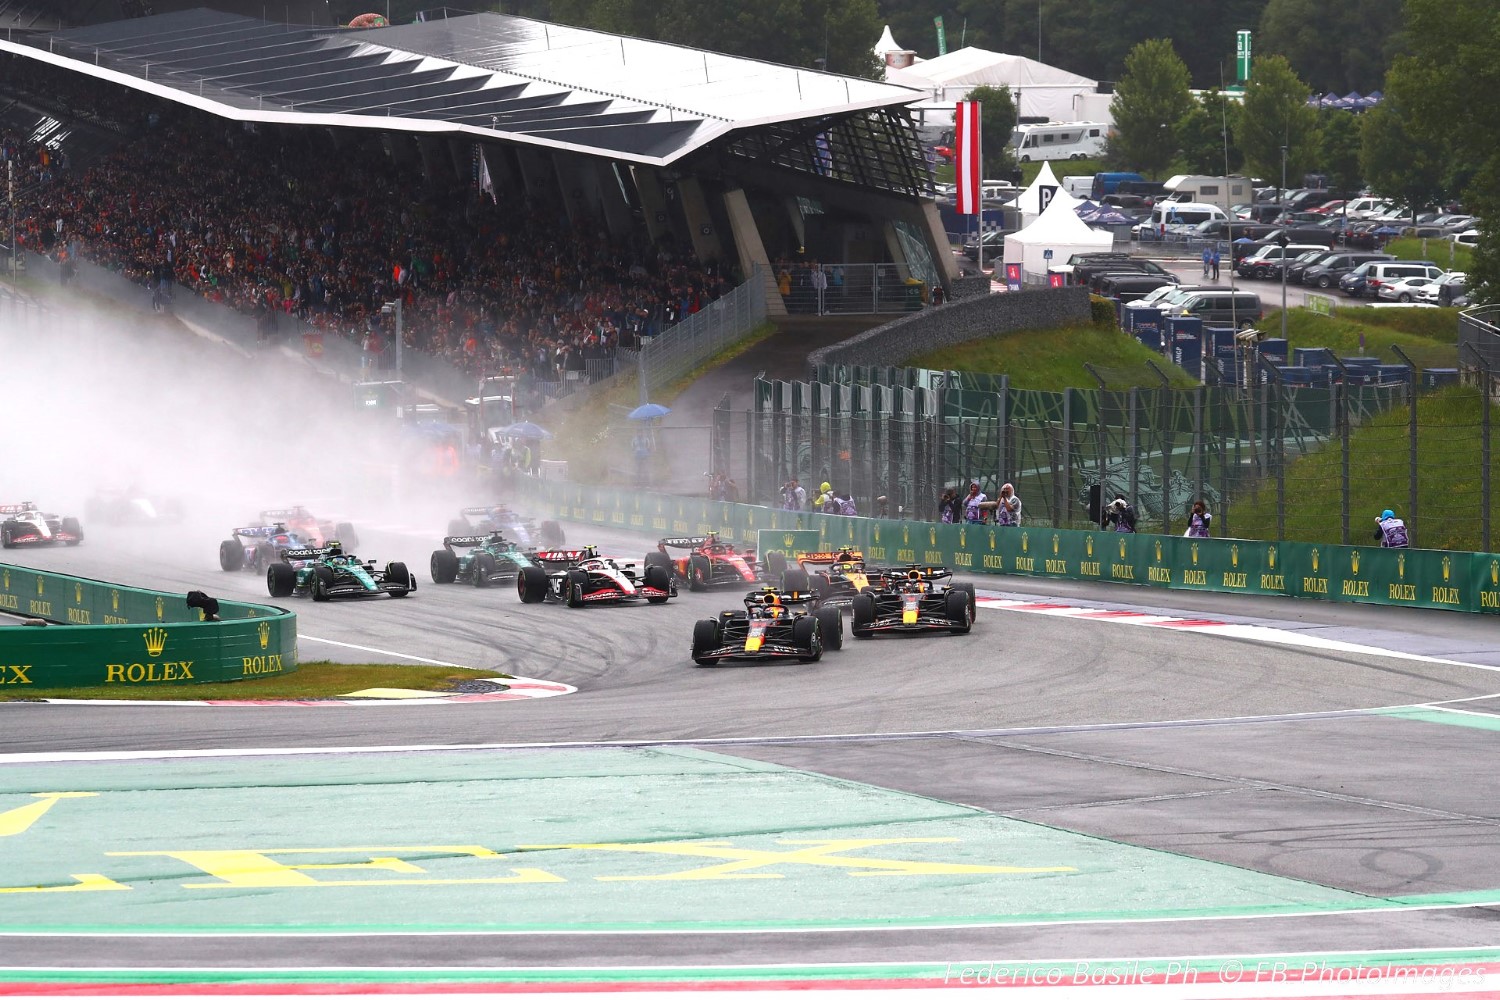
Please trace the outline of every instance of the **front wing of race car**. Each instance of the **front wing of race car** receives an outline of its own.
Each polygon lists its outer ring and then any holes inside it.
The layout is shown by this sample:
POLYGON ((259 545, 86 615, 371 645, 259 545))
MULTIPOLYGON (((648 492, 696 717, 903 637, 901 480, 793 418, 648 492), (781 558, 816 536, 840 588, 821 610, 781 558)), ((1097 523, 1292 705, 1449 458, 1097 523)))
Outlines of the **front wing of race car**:
POLYGON ((807 659, 816 652, 806 644, 799 645, 794 637, 794 619, 772 622, 730 618, 720 622, 719 629, 719 644, 709 649, 695 652, 695 659, 700 661, 739 660, 763 661, 784 658, 807 659))
POLYGON ((866 595, 863 608, 856 602, 851 604, 854 613, 852 627, 855 635, 863 637, 878 632, 900 632, 915 633, 935 631, 967 632, 972 625, 972 612, 966 595, 958 591, 940 591, 919 594, 897 593, 879 593, 866 595), (873 603, 873 613, 867 621, 865 613, 873 603))

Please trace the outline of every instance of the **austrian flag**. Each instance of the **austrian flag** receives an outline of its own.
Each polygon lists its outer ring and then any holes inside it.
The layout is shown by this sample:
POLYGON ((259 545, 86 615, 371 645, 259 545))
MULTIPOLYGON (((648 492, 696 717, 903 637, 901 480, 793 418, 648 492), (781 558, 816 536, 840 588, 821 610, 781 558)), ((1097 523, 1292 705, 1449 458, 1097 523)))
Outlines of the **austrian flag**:
POLYGON ((958 213, 962 215, 978 215, 981 211, 982 144, 981 139, 980 102, 960 102, 956 105, 954 162, 958 213))

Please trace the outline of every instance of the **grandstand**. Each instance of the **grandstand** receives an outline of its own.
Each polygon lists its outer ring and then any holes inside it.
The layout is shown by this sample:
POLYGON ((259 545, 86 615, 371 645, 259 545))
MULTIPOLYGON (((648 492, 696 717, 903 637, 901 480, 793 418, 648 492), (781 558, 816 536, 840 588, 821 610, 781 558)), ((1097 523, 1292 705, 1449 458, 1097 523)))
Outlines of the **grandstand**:
POLYGON ((0 37, 0 50, 115 90, 127 90, 244 126, 326 133, 347 149, 375 140, 391 164, 427 188, 482 187, 500 203, 554 206, 567 227, 595 231, 612 243, 679 246, 714 274, 773 276, 773 258, 895 264, 920 281, 948 283, 957 273, 933 203, 929 167, 904 105, 920 96, 906 88, 498 14, 473 14, 387 28, 357 30, 290 24, 202 8, 0 37))

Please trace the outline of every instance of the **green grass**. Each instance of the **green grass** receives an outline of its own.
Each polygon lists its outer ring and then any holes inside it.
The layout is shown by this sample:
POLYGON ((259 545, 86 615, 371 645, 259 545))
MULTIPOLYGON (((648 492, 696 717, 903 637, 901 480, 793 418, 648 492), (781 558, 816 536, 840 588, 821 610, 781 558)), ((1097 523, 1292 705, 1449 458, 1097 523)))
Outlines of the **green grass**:
POLYGON ((353 664, 313 661, 301 663, 295 672, 234 682, 181 685, 115 685, 69 688, 47 688, 28 686, 24 692, 9 688, 0 689, 0 701, 17 701, 41 697, 75 699, 154 700, 232 700, 275 699, 299 700, 333 698, 372 688, 402 688, 440 693, 454 690, 459 682, 483 678, 505 678, 509 675, 493 671, 441 666, 411 666, 391 664, 353 664))
POLYGON ((950 347, 924 352, 908 359, 907 364, 919 367, 1011 375, 1011 385, 1026 389, 1051 390, 1098 385, 1083 365, 1087 362, 1103 373, 1112 388, 1132 385, 1157 386, 1161 381, 1145 364, 1150 359, 1179 386, 1188 387, 1195 384, 1190 376, 1124 333, 1091 325, 1006 333, 950 347))
MULTIPOLYGON (((1420 547, 1483 552, 1481 522, 1481 427, 1483 403, 1477 389, 1453 387, 1418 397, 1418 512, 1414 519, 1408 511, 1408 449, 1410 413, 1405 406, 1384 412, 1350 433, 1350 541, 1356 544, 1370 544, 1375 518, 1385 507, 1394 509, 1414 525, 1420 547)), ((1297 459, 1288 467, 1286 479, 1287 539, 1300 541, 1337 543, 1342 540, 1341 503, 1342 484, 1341 449, 1336 442, 1317 452, 1297 459)), ((1260 490, 1234 495, 1230 508, 1231 530, 1236 537, 1271 539, 1277 538, 1276 483, 1272 480, 1261 483, 1260 490)), ((1498 481, 1492 489, 1491 518, 1497 531, 1500 527, 1500 485, 1498 481)), ((1500 429, 1500 412, 1492 411, 1493 426, 1500 429)))
POLYGON ((1451 241, 1435 239, 1426 240, 1426 253, 1423 252, 1423 240, 1415 238, 1402 238, 1391 241, 1384 250, 1403 260, 1429 260, 1445 270, 1455 270, 1467 273, 1471 271, 1472 252, 1471 248, 1454 245, 1451 241))
MULTIPOLYGON (((1457 309, 1440 309, 1345 307, 1340 304, 1334 316, 1317 315, 1300 308, 1289 309, 1287 316, 1288 348, 1327 347, 1340 357, 1359 356, 1381 357, 1383 363, 1403 363, 1391 348, 1393 344, 1401 348, 1422 368, 1457 368, 1457 309)), ((1259 328, 1269 336, 1280 336, 1280 309, 1267 313, 1259 328)))

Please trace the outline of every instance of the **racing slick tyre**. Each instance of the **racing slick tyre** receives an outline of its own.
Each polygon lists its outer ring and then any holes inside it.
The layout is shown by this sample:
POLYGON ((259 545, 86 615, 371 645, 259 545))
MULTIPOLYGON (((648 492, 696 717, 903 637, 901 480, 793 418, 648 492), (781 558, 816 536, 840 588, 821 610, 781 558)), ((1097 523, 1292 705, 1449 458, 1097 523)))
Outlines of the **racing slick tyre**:
POLYGON ((787 557, 785 552, 778 550, 774 550, 767 553, 765 557, 765 568, 767 576, 772 579, 780 579, 786 570, 787 566, 787 557))
MULTIPOLYGON (((671 572, 668 568, 653 564, 645 567, 643 575, 643 581, 645 585, 665 591, 670 591, 671 581, 671 572)), ((651 604, 663 604, 669 599, 666 593, 661 596, 648 596, 647 601, 651 604)))
POLYGON ((463 536, 470 535, 473 531, 472 527, 466 520, 460 519, 450 520, 447 529, 447 536, 463 536))
POLYGON ((269 595, 274 598, 285 598, 292 596, 296 583, 296 573, 292 566, 283 562, 277 562, 268 567, 266 576, 269 595))
POLYGON ((861 593, 854 597, 851 604, 851 633, 856 638, 869 638, 873 633, 872 627, 876 612, 876 600, 873 594, 861 593))
POLYGON ((310 591, 312 599, 316 602, 327 602, 332 598, 329 589, 333 583, 334 577, 332 570, 325 566, 313 566, 310 583, 310 591))
POLYGON ((540 603, 544 601, 548 592, 548 577, 546 571, 538 566, 523 566, 517 578, 517 585, 518 595, 522 603, 540 603))
POLYGON ((719 621, 712 619, 706 619, 697 621, 694 627, 692 649, 692 655, 695 662, 701 666, 714 666, 718 661, 711 657, 706 657, 701 654, 715 650, 721 643, 719 621))
POLYGON ((809 574, 801 568, 788 568, 782 575, 781 589, 786 592, 808 593, 811 588, 809 574))
POLYGON ((588 584, 588 574, 580 570, 570 570, 567 575, 567 602, 569 607, 580 608, 585 606, 585 589, 588 584))
POLYGON ((231 539, 220 542, 219 559, 221 570, 228 572, 240 570, 244 564, 244 548, 237 540, 231 539))
POLYGON ((480 552, 475 555, 472 572, 472 584, 477 588, 486 588, 490 586, 490 577, 498 572, 498 564, 494 556, 487 552, 480 552))
POLYGON ((549 520, 541 522, 539 526, 539 536, 543 545, 553 548, 560 548, 564 546, 566 541, 564 531, 558 522, 549 520))
POLYGON ((820 631, 824 648, 830 651, 840 650, 843 645, 843 621, 841 612, 836 608, 820 608, 814 613, 820 624, 820 631))
POLYGON ((459 560, 456 554, 445 549, 433 551, 430 561, 430 570, 432 582, 436 584, 447 584, 455 582, 459 569, 459 560))
POLYGON ((969 619, 971 623, 977 620, 977 603, 973 584, 965 583, 952 584, 951 591, 966 593, 969 609, 969 619))
POLYGON ((696 592, 707 590, 712 576, 712 568, 706 556, 695 553, 689 557, 688 572, 689 590, 696 592))
POLYGON ((666 569, 670 574, 673 570, 673 564, 670 556, 666 553, 659 550, 646 552, 643 561, 643 566, 647 568, 654 566, 660 566, 666 569))
POLYGON ((830 593, 830 582, 827 576, 820 573, 810 575, 810 587, 812 592, 817 596, 820 601, 828 598, 830 593))
POLYGON ((387 564, 386 571, 386 578, 388 582, 394 582, 403 585, 404 589, 399 591, 386 591, 391 598, 405 598, 415 587, 415 581, 404 562, 394 561, 387 564))
POLYGON ((83 540, 84 534, 79 521, 73 517, 64 517, 61 522, 61 531, 74 536, 72 540, 66 542, 65 544, 69 546, 76 546, 83 540))
POLYGON ((950 590, 944 596, 944 606, 945 616, 957 624, 950 626, 950 632, 954 634, 965 634, 969 632, 972 626, 970 611, 969 599, 967 595, 957 590, 950 590))
POLYGON ((264 543, 257 544, 252 553, 252 568, 258 571, 268 566, 277 560, 277 554, 274 546, 264 543))
POLYGON ((12 528, 8 525, 0 526, 0 547, 7 549, 16 547, 12 537, 12 528))
POLYGON ((792 637, 795 645, 808 651, 808 655, 799 657, 801 662, 808 663, 816 662, 821 658, 823 646, 820 636, 820 624, 817 618, 805 616, 793 621, 792 637))
POLYGON ((338 522, 335 527, 337 538, 346 551, 356 551, 359 546, 359 539, 352 524, 345 522, 338 522))

